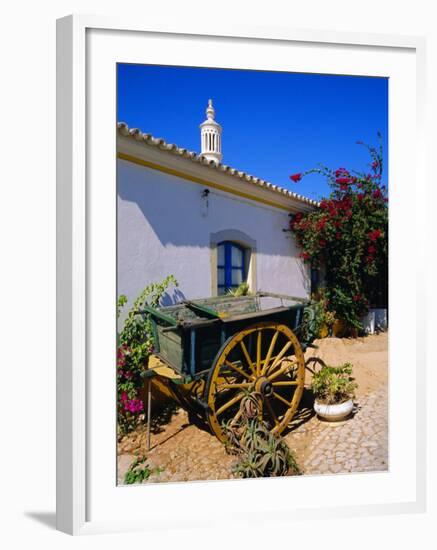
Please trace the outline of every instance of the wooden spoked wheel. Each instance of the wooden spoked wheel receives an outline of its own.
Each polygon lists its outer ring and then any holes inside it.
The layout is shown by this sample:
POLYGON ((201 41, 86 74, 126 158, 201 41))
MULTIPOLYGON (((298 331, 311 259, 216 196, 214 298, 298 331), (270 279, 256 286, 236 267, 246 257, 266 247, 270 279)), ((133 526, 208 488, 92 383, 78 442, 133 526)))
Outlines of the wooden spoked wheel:
POLYGON ((258 418, 267 424, 272 432, 279 434, 288 426, 299 404, 304 389, 305 367, 304 356, 300 345, 295 335, 287 326, 272 322, 263 322, 248 328, 234 335, 224 344, 214 362, 209 375, 206 390, 208 409, 207 417, 210 428, 221 441, 227 441, 223 426, 233 426, 240 420, 242 413, 241 403, 244 397, 251 395, 256 398, 258 405, 258 418))

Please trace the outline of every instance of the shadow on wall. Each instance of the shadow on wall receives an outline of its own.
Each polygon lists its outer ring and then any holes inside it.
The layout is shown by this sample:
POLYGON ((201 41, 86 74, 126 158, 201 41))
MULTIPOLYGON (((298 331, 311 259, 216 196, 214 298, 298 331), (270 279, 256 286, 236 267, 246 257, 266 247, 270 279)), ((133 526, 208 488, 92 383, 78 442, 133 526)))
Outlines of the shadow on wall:
POLYGON ((170 295, 167 291, 162 297, 160 303, 160 305, 164 306, 168 306, 173 305, 185 300, 187 298, 184 294, 179 288, 175 288, 173 292, 170 295))
POLYGON ((206 211, 202 191, 202 186, 144 167, 126 161, 118 160, 117 189, 119 199, 136 205, 162 245, 205 247, 210 248, 210 234, 226 229, 234 228, 247 234, 257 242, 257 253, 275 256, 289 256, 294 246, 291 240, 285 243, 283 229, 288 226, 288 214, 278 212, 229 198, 213 191, 208 194, 208 207, 206 211), (254 216, 255 212, 260 214, 254 216))
MULTIPOLYGON (((279 258, 295 258, 297 264, 292 276, 296 278, 296 287, 302 286, 309 292, 310 282, 306 267, 297 259, 298 251, 295 241, 289 234, 283 231, 289 224, 288 213, 245 202, 241 200, 223 195, 213 190, 205 197, 202 193, 204 187, 170 175, 125 161, 118 160, 117 187, 119 200, 118 213, 118 241, 121 246, 126 242, 130 247, 130 254, 139 270, 144 269, 142 258, 146 253, 148 237, 154 241, 153 258, 154 265, 162 264, 162 270, 165 275, 172 272, 178 279, 178 273, 174 266, 175 256, 183 263, 182 253, 172 253, 168 267, 158 243, 163 247, 211 249, 211 235, 230 229, 243 233, 256 243, 257 258, 263 258, 263 265, 268 264, 270 256, 275 262, 279 258), (132 232, 138 232, 138 246, 131 240, 132 232)), ((178 290, 164 297, 162 305, 170 305, 185 298, 182 292, 178 290)))

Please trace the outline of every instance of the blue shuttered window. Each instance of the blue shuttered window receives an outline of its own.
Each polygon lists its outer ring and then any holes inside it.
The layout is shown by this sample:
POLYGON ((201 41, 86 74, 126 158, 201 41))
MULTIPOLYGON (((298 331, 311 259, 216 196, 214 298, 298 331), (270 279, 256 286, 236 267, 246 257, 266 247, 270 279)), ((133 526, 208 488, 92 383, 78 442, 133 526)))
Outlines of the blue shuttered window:
POLYGON ((217 268, 218 294, 220 295, 225 294, 228 289, 237 288, 240 284, 246 280, 245 265, 245 251, 243 247, 231 241, 223 241, 217 245, 217 268))

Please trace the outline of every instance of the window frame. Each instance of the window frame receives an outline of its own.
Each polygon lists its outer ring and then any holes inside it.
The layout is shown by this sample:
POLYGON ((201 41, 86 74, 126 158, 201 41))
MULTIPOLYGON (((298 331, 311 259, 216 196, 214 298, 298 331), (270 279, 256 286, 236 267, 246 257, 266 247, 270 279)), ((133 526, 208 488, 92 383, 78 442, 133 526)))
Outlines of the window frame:
POLYGON ((247 278, 246 261, 246 248, 237 242, 229 240, 225 240, 217 243, 217 292, 219 296, 222 288, 224 295, 228 290, 238 288, 244 281, 245 283, 247 278), (234 266, 232 263, 232 249, 233 247, 239 250, 242 253, 241 266, 234 266), (232 276, 233 272, 238 270, 241 271, 242 280, 240 284, 232 284, 232 276), (218 260, 218 250, 220 246, 224 246, 224 264, 220 264, 218 260), (219 268, 224 270, 224 284, 219 284, 218 273, 219 268))

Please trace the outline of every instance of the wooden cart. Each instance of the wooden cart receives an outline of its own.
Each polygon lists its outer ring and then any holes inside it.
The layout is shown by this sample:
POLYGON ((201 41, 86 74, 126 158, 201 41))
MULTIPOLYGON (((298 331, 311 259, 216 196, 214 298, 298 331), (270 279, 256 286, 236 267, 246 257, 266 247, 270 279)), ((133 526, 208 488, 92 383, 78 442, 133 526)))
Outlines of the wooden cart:
POLYGON ((287 427, 296 411, 303 392, 305 368, 301 327, 305 309, 310 302, 298 298, 270 293, 260 292, 255 295, 239 297, 224 296, 188 301, 172 306, 156 308, 147 307, 139 314, 151 316, 154 335, 155 347, 146 376, 158 375, 165 378, 174 395, 188 412, 206 420, 212 432, 222 441, 226 440, 224 425, 238 421, 241 410, 240 403, 244 396, 252 394, 259 404, 259 415, 272 431, 279 434, 287 427))

